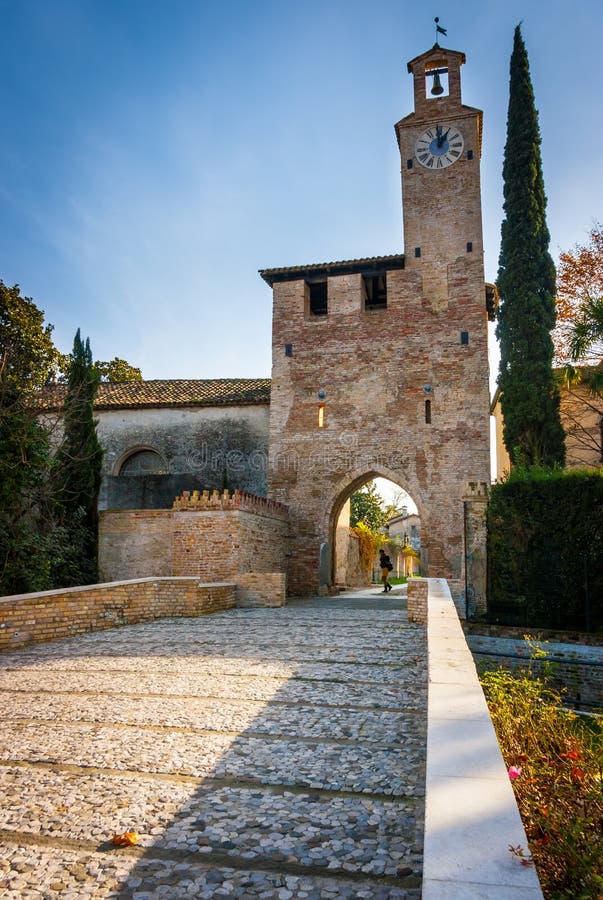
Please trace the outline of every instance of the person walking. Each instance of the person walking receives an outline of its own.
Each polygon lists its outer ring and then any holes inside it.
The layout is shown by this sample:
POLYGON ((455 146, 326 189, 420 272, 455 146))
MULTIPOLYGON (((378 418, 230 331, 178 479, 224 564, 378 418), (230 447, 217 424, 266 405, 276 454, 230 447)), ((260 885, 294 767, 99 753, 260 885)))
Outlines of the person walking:
POLYGON ((383 549, 380 549, 380 562, 382 582, 384 586, 383 592, 386 593, 392 590, 392 586, 389 581, 389 575, 393 567, 390 558, 383 549))

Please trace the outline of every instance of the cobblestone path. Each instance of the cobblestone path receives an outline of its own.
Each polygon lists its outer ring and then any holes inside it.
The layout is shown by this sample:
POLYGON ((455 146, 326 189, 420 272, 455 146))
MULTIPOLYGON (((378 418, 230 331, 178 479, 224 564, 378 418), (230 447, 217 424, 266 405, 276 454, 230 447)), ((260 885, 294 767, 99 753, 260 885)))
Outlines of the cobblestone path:
POLYGON ((344 597, 335 601, 309 601, 274 610, 235 610, 199 619, 177 619, 117 629, 2 654, 0 662, 0 898, 159 898, 196 897, 419 898, 421 883, 426 712, 425 630, 408 622, 400 602, 358 602, 344 597), (114 833, 138 831, 138 846, 115 849, 109 842, 114 833))

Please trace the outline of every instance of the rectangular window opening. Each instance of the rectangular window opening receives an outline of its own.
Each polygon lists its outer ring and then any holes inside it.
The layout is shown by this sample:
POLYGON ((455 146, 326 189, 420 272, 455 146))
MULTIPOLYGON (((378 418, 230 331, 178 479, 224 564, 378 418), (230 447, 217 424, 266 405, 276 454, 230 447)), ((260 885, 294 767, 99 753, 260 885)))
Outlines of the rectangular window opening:
POLYGON ((419 247, 415 247, 414 252, 415 257, 417 258, 421 257, 421 248, 419 247))
POLYGON ((426 401, 425 399, 425 420, 426 424, 431 424, 431 400, 427 399, 426 401))
POLYGON ((325 407, 324 403, 320 403, 318 409, 318 428, 324 428, 325 424, 325 407))
POLYGON ((472 160, 473 158, 473 150, 468 150, 467 153, 467 158, 468 160, 472 160))
POLYGON ((292 343, 286 343, 285 346, 285 356, 290 357, 292 357, 293 353, 292 343))
POLYGON ((363 276, 362 280, 363 296, 363 307, 365 311, 383 310, 387 308, 387 297, 386 272, 378 274, 363 276))
POLYGON ((469 343, 469 332, 467 331, 461 331, 460 334, 461 340, 461 344, 464 345, 468 345, 469 343))
POLYGON ((466 248, 468 253, 472 252, 473 250, 473 243, 471 242, 467 242, 466 248))
POLYGON ((309 298, 309 311, 311 316, 326 316, 328 311, 327 280, 321 281, 307 282, 309 298))

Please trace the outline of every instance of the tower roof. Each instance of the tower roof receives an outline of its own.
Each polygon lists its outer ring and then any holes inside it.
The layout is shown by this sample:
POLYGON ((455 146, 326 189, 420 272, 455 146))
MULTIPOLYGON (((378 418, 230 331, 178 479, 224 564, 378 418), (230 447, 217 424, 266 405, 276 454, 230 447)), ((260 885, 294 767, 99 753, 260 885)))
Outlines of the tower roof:
POLYGON ((407 70, 410 74, 417 63, 421 63, 429 59, 431 56, 444 55, 449 59, 457 61, 460 66, 466 62, 466 55, 462 52, 443 48, 437 43, 435 43, 432 48, 419 55, 408 62, 407 66, 407 70))

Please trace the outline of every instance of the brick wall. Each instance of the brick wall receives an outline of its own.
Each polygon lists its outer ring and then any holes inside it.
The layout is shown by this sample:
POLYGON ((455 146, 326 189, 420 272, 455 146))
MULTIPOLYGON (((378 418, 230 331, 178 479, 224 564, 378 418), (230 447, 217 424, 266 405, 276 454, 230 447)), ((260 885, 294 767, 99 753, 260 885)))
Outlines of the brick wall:
POLYGON ((427 624, 428 616, 428 595, 429 581, 422 579, 412 579, 408 582, 407 595, 407 613, 408 621, 423 624, 427 624))
MULTIPOLYGON (((176 500, 174 510, 126 511, 104 511, 100 514, 99 537, 99 567, 102 578, 107 581, 162 575, 180 577, 191 576, 208 581, 239 581, 239 576, 248 573, 267 574, 287 571, 288 521, 286 508, 264 499, 242 494, 195 492, 176 500)), ((276 592, 272 601, 279 603, 280 587, 274 582, 276 592)))
POLYGON ((105 582, 129 579, 172 575, 173 545, 173 531, 172 512, 168 510, 113 510, 100 512, 99 535, 99 576, 105 582))
POLYGON ((237 575, 237 587, 236 594, 238 606, 243 607, 272 606, 276 607, 285 605, 286 587, 286 577, 284 572, 274 573, 249 573, 237 575))
POLYGON ((312 593, 318 589, 319 548, 323 542, 335 546, 336 514, 350 494, 375 475, 391 479, 409 492, 419 509, 422 526, 422 571, 433 577, 464 579, 463 502, 471 483, 489 484, 489 401, 486 314, 481 260, 463 260, 464 275, 455 274, 446 308, 436 313, 422 295, 422 277, 407 270, 387 272, 388 306, 384 311, 366 312, 362 309, 361 275, 329 277, 329 314, 312 320, 305 315, 303 280, 274 284, 273 345, 273 380, 270 415, 269 496, 290 507, 292 541, 289 574, 292 593, 312 593), (325 427, 318 426, 318 391, 324 391, 325 427), (425 384, 430 385, 431 423, 425 422, 425 384), (469 332, 469 345, 461 345, 460 330, 469 332), (284 344, 292 344, 292 356, 285 356, 284 344))
POLYGON ((150 578, 0 598, 0 650, 22 646, 119 626, 168 617, 193 617, 235 607, 235 583, 200 584, 196 578, 150 578))

